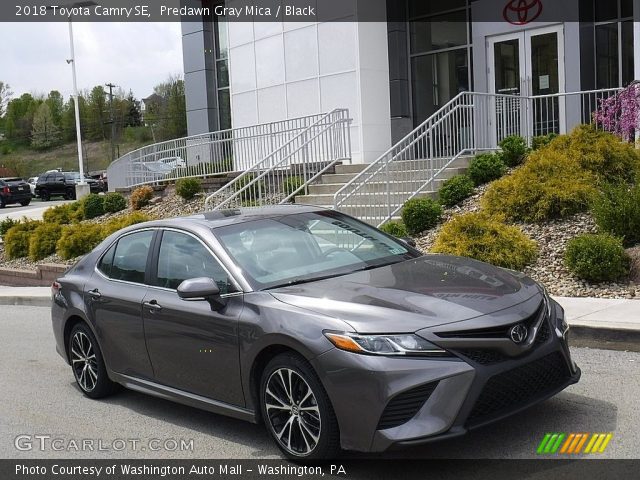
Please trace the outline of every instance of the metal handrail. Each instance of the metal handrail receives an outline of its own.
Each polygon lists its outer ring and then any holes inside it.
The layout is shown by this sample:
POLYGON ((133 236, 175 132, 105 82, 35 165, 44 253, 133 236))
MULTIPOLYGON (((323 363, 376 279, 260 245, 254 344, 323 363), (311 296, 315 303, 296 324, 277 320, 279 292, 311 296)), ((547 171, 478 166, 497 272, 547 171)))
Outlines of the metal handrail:
POLYGON ((351 120, 347 109, 336 109, 322 116, 322 117, 221 188, 205 199, 205 209, 210 209, 215 199, 219 200, 214 209, 224 208, 232 204, 249 205, 263 205, 287 202, 325 172, 339 161, 351 160, 351 151, 349 125, 351 120))
POLYGON ((569 121, 564 113, 570 98, 578 96, 581 100, 579 119, 575 107, 571 112, 575 123, 592 123, 592 112, 598 107, 599 101, 621 90, 615 88, 531 96, 524 96, 499 93, 471 92, 461 92, 400 140, 336 192, 333 197, 334 208, 343 210, 379 226, 398 214, 406 201, 417 196, 429 187, 434 191, 437 182, 444 180, 450 167, 462 156, 499 149, 498 142, 510 135, 521 135, 530 144, 532 137, 565 130, 569 121), (375 196, 373 192, 387 194, 375 196), (396 168, 401 160, 403 165, 396 168))
POLYGON ((150 184, 187 177, 203 177, 213 175, 222 175, 251 168, 254 164, 320 119, 325 114, 317 114, 297 118, 195 135, 157 143, 133 150, 111 163, 107 170, 110 189, 135 187, 139 185, 150 184))

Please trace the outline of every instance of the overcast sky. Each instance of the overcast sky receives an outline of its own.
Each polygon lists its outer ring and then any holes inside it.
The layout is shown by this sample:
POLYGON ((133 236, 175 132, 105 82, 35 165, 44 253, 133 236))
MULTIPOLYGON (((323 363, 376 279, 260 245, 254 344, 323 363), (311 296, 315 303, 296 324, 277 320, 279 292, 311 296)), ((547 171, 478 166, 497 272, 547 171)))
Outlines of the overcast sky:
MULTIPOLYGON (((99 23, 77 22, 74 27, 78 89, 85 89, 111 82, 127 90, 132 89, 136 98, 144 98, 153 92, 153 86, 165 80, 169 75, 182 74, 182 59, 180 23, 99 23)), ((72 91, 71 67, 64 61, 70 57, 68 27, 66 22, 52 23, 0 23, 0 80, 10 85, 16 97, 26 92, 47 94, 50 90, 59 90, 67 100, 72 91)))

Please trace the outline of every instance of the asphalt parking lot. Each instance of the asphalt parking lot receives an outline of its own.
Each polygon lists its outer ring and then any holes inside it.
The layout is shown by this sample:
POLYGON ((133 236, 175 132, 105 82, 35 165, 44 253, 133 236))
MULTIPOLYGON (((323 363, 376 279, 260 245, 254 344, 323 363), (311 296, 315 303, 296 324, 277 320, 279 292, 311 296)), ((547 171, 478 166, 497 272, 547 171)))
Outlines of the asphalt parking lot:
POLYGON ((14 204, 8 205, 3 209, 0 210, 0 220, 7 218, 11 218, 15 220, 22 218, 24 216, 34 219, 42 219, 42 214, 47 208, 71 202, 60 198, 58 199, 46 202, 41 201, 39 198, 34 198, 29 205, 24 207, 19 204, 14 204))
MULTIPOLYGON (((110 398, 98 401, 87 399, 77 389, 70 369, 55 351, 48 308, 2 306, 0 311, 2 383, 0 390, 0 458, 188 458, 245 458, 250 459, 279 458, 279 454, 263 427, 224 417, 126 390, 110 398), (95 450, 78 450, 73 446, 91 440, 95 450), (21 450, 15 447, 16 437, 26 435, 20 442, 21 450), (58 451, 51 448, 52 439, 58 439, 58 451), (44 435, 50 439, 36 439, 35 435, 44 435), (40 449, 40 442, 44 442, 48 448, 40 449)), ((640 414, 637 400, 640 396, 640 353, 574 348, 573 355, 583 372, 582 380, 556 397, 511 418, 472 433, 462 438, 384 454, 381 458, 457 458, 486 459, 536 458, 535 450, 546 432, 613 432, 613 438, 602 458, 640 458, 637 447, 640 437, 640 414)), ((363 455, 348 453, 345 458, 363 458, 363 455)))

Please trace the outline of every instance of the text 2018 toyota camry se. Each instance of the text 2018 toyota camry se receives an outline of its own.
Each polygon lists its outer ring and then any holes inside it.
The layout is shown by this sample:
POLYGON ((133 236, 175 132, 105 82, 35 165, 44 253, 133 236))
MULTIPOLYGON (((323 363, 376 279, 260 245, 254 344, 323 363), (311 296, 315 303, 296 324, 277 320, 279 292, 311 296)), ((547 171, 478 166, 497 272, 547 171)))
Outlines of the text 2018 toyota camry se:
POLYGON ((348 216, 314 207, 282 206, 214 212, 135 225, 110 236, 54 283, 52 315, 57 350, 71 366, 78 386, 88 396, 97 399, 113 392, 116 384, 204 409, 265 425, 284 455, 300 459, 330 458, 341 448, 369 452, 383 451, 393 445, 411 445, 452 437, 518 412, 557 393, 579 380, 580 370, 571 359, 563 310, 537 283, 523 275, 468 259, 442 255, 423 255, 409 245, 348 216))

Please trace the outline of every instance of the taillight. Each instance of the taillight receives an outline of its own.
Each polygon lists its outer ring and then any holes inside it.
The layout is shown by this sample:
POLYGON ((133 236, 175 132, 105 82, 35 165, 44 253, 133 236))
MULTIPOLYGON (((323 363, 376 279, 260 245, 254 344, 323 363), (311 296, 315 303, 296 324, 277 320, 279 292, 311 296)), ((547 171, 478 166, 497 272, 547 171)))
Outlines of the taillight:
POLYGON ((10 192, 10 188, 8 186, 4 186, 6 187, 3 187, 2 192, 6 194, 9 194, 10 192))
POLYGON ((54 281, 51 286, 51 289, 52 297, 54 297, 59 294, 61 289, 61 285, 59 282, 55 281, 54 281))

